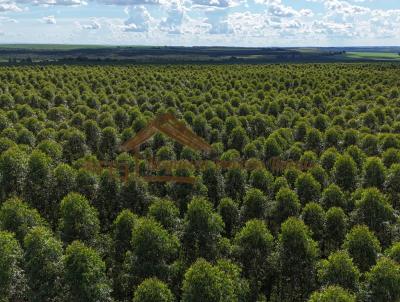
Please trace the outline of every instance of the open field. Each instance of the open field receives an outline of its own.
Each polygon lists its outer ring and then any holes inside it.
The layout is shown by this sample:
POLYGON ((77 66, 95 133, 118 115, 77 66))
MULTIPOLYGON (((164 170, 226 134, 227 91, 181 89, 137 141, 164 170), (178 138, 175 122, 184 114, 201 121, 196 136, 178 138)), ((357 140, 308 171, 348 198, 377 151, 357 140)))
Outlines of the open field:
POLYGON ((400 61, 400 54, 398 53, 375 52, 347 52, 345 56, 349 58, 362 59, 381 60, 393 60, 400 61))
POLYGON ((171 47, 135 46, 67 45, 14 44, 10 45, 0 45, 0 61, 13 64, 17 63, 46 62, 57 62, 65 64, 74 63, 107 62, 152 63, 156 64, 171 63, 175 64, 184 63, 233 63, 237 64, 244 63, 275 63, 306 62, 340 62, 355 61, 362 62, 373 61, 398 60, 397 52, 400 52, 400 48, 393 47, 387 48, 317 48, 313 47, 303 48, 256 48, 234 47, 171 47))

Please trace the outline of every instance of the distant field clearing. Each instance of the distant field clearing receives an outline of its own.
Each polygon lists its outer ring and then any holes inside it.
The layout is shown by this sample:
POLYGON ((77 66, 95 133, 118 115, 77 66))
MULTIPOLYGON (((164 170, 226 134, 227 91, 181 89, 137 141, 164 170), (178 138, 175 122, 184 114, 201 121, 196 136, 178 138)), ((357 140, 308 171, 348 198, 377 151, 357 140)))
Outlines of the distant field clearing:
POLYGON ((392 53, 374 52, 347 52, 345 56, 350 58, 369 59, 375 59, 379 60, 383 59, 394 60, 400 60, 400 55, 397 53, 392 53))

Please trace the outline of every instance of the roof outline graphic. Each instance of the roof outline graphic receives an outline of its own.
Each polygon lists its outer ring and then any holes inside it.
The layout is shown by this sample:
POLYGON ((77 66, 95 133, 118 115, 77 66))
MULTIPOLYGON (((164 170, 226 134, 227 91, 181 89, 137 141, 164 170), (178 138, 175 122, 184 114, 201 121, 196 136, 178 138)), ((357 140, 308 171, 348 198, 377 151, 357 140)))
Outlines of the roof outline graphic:
POLYGON ((125 152, 130 152, 139 153, 140 147, 142 144, 149 140, 158 132, 162 133, 181 144, 197 151, 202 151, 208 153, 212 152, 212 147, 201 137, 196 134, 181 121, 179 121, 172 113, 165 113, 159 115, 144 128, 139 131, 135 136, 123 143, 120 147, 120 151, 125 152))

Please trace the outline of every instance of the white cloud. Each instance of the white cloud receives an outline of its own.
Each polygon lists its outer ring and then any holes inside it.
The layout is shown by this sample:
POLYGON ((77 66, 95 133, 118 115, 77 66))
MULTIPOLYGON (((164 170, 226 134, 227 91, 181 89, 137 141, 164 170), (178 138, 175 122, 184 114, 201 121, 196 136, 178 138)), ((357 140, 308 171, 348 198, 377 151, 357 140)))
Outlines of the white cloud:
POLYGON ((15 3, 22 5, 44 6, 74 6, 87 5, 87 2, 84 0, 16 0, 15 3))
POLYGON ((97 2, 109 5, 119 5, 128 6, 147 5, 161 5, 165 3, 161 0, 97 0, 97 2))
POLYGON ((129 17, 124 23, 124 26, 122 27, 125 32, 148 32, 150 29, 150 25, 153 20, 153 19, 150 14, 146 7, 142 5, 138 5, 140 6, 136 6, 130 7, 128 11, 129 17))
MULTIPOLYGON (((93 19, 86 19, 78 16, 69 21, 70 27, 68 34, 78 39, 80 34, 99 43, 103 39, 118 44, 131 44, 138 40, 142 44, 191 44, 258 45, 290 45, 324 43, 336 44, 338 40, 344 44, 364 43, 362 41, 388 41, 392 44, 400 44, 400 9, 373 9, 367 0, 308 0, 307 6, 291 5, 295 0, 129 0, 0 0, 0 12, 21 12, 33 6, 40 6, 33 9, 46 11, 48 6, 79 6, 88 4, 90 9, 93 5, 93 19), (125 19, 120 16, 116 17, 116 12, 123 10, 129 15, 125 19), (101 16, 96 9, 102 5, 110 5, 109 10, 101 10, 101 16), (78 28, 73 26, 73 20, 77 21, 78 28), (314 8, 311 3, 317 3, 314 8)), ((50 31, 56 28, 63 29, 67 27, 66 19, 71 18, 58 14, 56 19, 52 16, 41 18, 42 23, 55 24, 57 21, 58 27, 47 26, 45 30, 50 31)), ((17 26, 6 28, 6 21, 0 18, 2 29, 8 37, 10 31, 15 33, 13 37, 17 36, 17 26)), ((28 22, 26 18, 17 19, 18 14, 13 14, 14 19, 20 20, 18 29, 28 22)), ((63 34, 54 33, 63 36, 67 35, 67 29, 63 34)), ((46 16, 51 13, 42 13, 46 16)))
POLYGON ((86 30, 97 30, 101 29, 101 25, 99 21, 97 19, 93 19, 89 21, 91 22, 86 23, 82 23, 78 22, 76 23, 79 28, 86 30))
POLYGON ((192 0, 192 3, 194 7, 201 7, 199 8, 205 7, 224 8, 228 8, 232 7, 237 6, 243 1, 239 0, 192 0))
POLYGON ((182 32, 182 25, 184 18, 186 12, 184 6, 179 3, 172 3, 168 10, 167 11, 167 17, 163 19, 160 23, 159 27, 161 31, 164 31, 169 33, 170 34, 181 34, 182 32))
POLYGON ((19 12, 23 10, 14 3, 0 3, 0 12, 19 12))

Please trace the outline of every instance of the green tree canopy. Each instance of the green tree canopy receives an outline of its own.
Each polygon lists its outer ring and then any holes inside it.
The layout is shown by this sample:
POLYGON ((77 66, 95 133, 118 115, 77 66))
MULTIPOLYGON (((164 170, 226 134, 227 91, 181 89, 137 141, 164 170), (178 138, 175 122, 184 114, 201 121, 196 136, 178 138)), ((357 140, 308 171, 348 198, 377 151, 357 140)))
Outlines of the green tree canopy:
POLYGON ((61 237, 64 242, 69 243, 75 240, 80 240, 86 243, 92 243, 95 241, 100 229, 100 225, 97 210, 91 206, 85 197, 77 193, 70 193, 61 201, 60 210, 60 217, 58 227, 61 237))
POLYGON ((22 267, 23 259, 23 255, 22 250, 17 240, 15 239, 14 234, 8 232, 0 231, 0 302, 8 302, 17 301, 24 298, 26 288, 24 272, 22 267))
POLYGON ((371 266, 375 265, 378 255, 381 250, 380 244, 378 240, 373 233, 369 230, 367 226, 358 225, 358 226, 353 227, 347 235, 343 246, 349 253, 353 260, 360 270, 362 272, 368 271, 371 266))
POLYGON ((78 241, 75 241, 67 247, 64 259, 65 272, 64 276, 66 284, 68 287, 68 297, 71 301, 82 302, 106 302, 111 301, 111 290, 109 281, 106 275, 106 267, 99 254, 93 249, 86 246, 82 243, 78 241))
POLYGON ((64 267, 62 259, 63 253, 62 243, 54 237, 50 230, 44 227, 35 227, 27 234, 24 240, 24 249, 25 253, 24 257, 25 261, 24 267, 27 278, 29 289, 29 301, 36 302, 48 302, 57 300, 62 298, 63 293, 62 276, 64 267))
POLYGON ((202 257, 210 260, 215 259, 218 251, 218 242, 221 236, 224 226, 221 216, 214 211, 211 203, 203 198, 195 197, 188 206, 184 221, 182 240, 182 244, 187 257, 189 261, 193 261, 197 258, 202 257))
POLYGON ((151 278, 145 280, 139 285, 134 294, 133 302, 174 302, 175 298, 166 284, 159 280, 155 278, 151 278))

